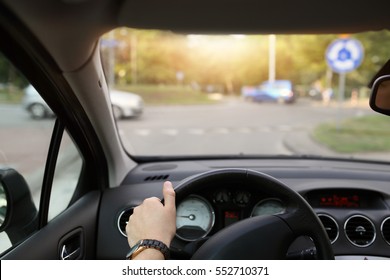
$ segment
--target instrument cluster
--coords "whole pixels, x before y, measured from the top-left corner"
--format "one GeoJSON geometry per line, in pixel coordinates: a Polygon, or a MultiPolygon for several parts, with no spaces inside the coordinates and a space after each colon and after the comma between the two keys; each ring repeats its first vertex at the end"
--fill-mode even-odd
{"type": "Polygon", "coordinates": [[[186,241],[197,241],[219,230],[243,219],[256,216],[280,214],[286,212],[286,206],[284,202],[278,198],[270,197],[260,193],[256,193],[248,190],[236,190],[224,188],[214,191],[190,195],[178,203],[176,213],[176,228],[177,226],[176,235],[179,239],[186,241]]]}

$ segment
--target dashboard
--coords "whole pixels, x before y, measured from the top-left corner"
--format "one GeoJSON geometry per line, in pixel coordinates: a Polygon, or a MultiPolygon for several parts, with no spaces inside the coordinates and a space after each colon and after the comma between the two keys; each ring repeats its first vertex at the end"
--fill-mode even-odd
{"type": "MultiPolygon", "coordinates": [[[[274,215],[283,214],[287,209],[289,202],[277,197],[270,196],[265,193],[261,192],[261,185],[259,188],[245,189],[245,187],[221,187],[214,190],[210,187],[205,191],[190,195],[180,202],[177,207],[177,226],[176,239],[173,244],[177,247],[185,247],[184,241],[201,243],[205,238],[238,221],[252,217],[266,215],[274,215]]],[[[375,211],[384,214],[389,211],[381,194],[377,192],[366,190],[334,188],[336,189],[325,189],[313,190],[305,194],[305,198],[315,211],[323,224],[332,244],[338,244],[340,248],[349,245],[359,248],[368,248],[376,242],[385,241],[385,249],[390,243],[390,215],[379,219],[366,213],[375,211]],[[342,242],[335,243],[341,238],[342,242]]],[[[307,238],[300,238],[293,247],[303,247],[297,252],[308,252],[307,258],[311,258],[311,249],[315,245],[307,238]]],[[[298,249],[291,249],[288,253],[295,256],[298,249]]]]}
{"type": "MultiPolygon", "coordinates": [[[[102,213],[99,224],[98,255],[107,259],[119,259],[118,254],[126,254],[128,247],[124,229],[134,207],[142,203],[143,199],[152,196],[161,197],[161,189],[163,180],[170,180],[176,185],[185,178],[207,171],[235,166],[259,171],[275,178],[300,194],[309,204],[322,222],[330,240],[336,259],[363,259],[390,258],[390,168],[387,164],[351,161],[297,160],[278,160],[216,160],[169,162],[141,165],[131,171],[120,186],[106,191],[102,201],[102,213]]],[[[189,259],[196,250],[210,237],[221,230],[235,223],[252,217],[266,215],[279,215],[285,213],[293,205],[284,197],[277,197],[264,191],[261,185],[252,186],[242,185],[238,182],[229,182],[223,181],[217,184],[209,185],[194,191],[177,201],[177,233],[171,245],[171,256],[176,259],[189,259]]],[[[287,255],[312,258],[314,246],[310,238],[304,236],[297,239],[292,245],[287,255]],[[307,257],[303,252],[308,252],[307,257]]]]}
{"type": "Polygon", "coordinates": [[[263,215],[269,215],[283,213],[286,209],[286,203],[276,197],[269,197],[262,193],[243,188],[223,187],[214,190],[190,195],[180,202],[177,206],[177,238],[187,241],[197,241],[238,221],[251,217],[263,215]]]}

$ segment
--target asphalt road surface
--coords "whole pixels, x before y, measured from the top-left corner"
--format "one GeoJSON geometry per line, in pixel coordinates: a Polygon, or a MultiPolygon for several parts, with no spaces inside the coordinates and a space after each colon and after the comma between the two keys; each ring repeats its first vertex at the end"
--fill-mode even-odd
{"type": "MultiPolygon", "coordinates": [[[[119,132],[125,147],[131,154],[140,155],[188,155],[255,154],[259,155],[270,154],[292,154],[283,144],[291,133],[299,132],[309,133],[315,125],[323,122],[334,121],[355,116],[373,113],[369,108],[340,108],[336,106],[325,107],[320,104],[299,100],[296,104],[288,105],[268,103],[260,104],[240,101],[234,102],[229,100],[216,105],[204,105],[170,106],[169,110],[158,106],[147,106],[143,116],[138,119],[127,119],[118,121],[119,132]]],[[[0,165],[13,166],[25,174],[33,172],[35,168],[45,162],[51,135],[55,119],[33,120],[19,105],[0,105],[0,165]]]]}
{"type": "Polygon", "coordinates": [[[120,120],[118,125],[124,146],[131,154],[140,155],[189,155],[254,154],[258,155],[281,154],[288,155],[292,153],[284,144],[292,133],[301,132],[310,133],[314,126],[320,123],[332,121],[340,121],[345,118],[373,113],[370,109],[359,107],[342,108],[335,106],[325,107],[318,103],[301,100],[294,104],[290,105],[267,103],[260,104],[234,100],[215,105],[183,106],[172,106],[168,109],[159,107],[147,107],[143,116],[138,120],[120,120]]]}

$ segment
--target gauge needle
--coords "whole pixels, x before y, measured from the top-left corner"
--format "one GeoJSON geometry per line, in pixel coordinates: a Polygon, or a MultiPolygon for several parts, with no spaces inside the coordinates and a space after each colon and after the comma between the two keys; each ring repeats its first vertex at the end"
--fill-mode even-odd
{"type": "Polygon", "coordinates": [[[195,215],[192,214],[187,216],[181,215],[177,217],[187,218],[191,220],[195,220],[196,216],[195,218],[195,215]]]}

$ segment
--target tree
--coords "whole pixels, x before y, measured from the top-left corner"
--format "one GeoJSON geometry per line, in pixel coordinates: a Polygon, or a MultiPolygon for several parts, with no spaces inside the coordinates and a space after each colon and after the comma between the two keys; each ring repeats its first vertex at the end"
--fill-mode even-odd
{"type": "MultiPolygon", "coordinates": [[[[177,84],[177,72],[184,73],[184,83],[195,83],[201,85],[221,85],[226,88],[238,92],[242,85],[257,85],[268,78],[268,35],[230,36],[207,36],[176,34],[167,31],[147,30],[120,29],[115,32],[115,38],[119,42],[115,50],[116,67],[115,71],[117,79],[124,83],[134,82],[134,65],[136,65],[137,83],[162,84],[177,84]],[[131,41],[136,38],[136,45],[131,41]]],[[[331,33],[330,35],[278,35],[276,50],[276,79],[290,79],[294,84],[308,87],[314,82],[320,80],[325,84],[327,78],[328,66],[325,59],[325,52],[330,43],[340,36],[331,33]]],[[[347,76],[348,84],[354,87],[359,87],[365,85],[373,75],[390,57],[390,50],[380,43],[390,38],[390,31],[370,32],[353,35],[353,37],[361,41],[365,50],[365,58],[361,66],[347,76]]]]}

